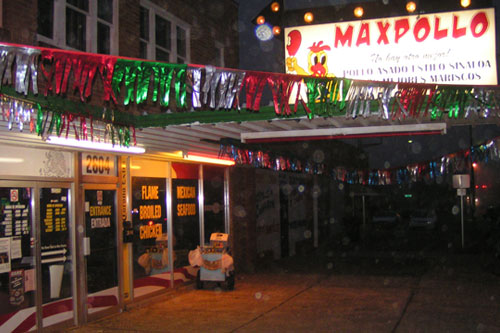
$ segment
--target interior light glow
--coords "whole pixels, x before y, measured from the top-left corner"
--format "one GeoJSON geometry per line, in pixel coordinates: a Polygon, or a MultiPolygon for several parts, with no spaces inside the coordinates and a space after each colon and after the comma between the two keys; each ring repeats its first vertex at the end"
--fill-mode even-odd
{"type": "MultiPolygon", "coordinates": [[[[130,165],[130,169],[137,170],[141,169],[141,166],[135,165],[130,165]]],[[[126,164],[122,164],[122,168],[126,167],[126,164]]]]}
{"type": "Polygon", "coordinates": [[[215,158],[188,154],[190,155],[184,156],[184,160],[196,162],[202,162],[206,163],[224,165],[231,166],[236,165],[234,161],[230,160],[215,158]]]}
{"type": "Polygon", "coordinates": [[[4,157],[0,157],[0,163],[23,163],[24,161],[24,159],[22,158],[4,157]]]}
{"type": "Polygon", "coordinates": [[[163,152],[160,154],[168,158],[181,159],[182,159],[184,154],[183,153],[182,151],[177,151],[173,152],[163,152]]]}
{"type": "Polygon", "coordinates": [[[461,0],[460,3],[463,8],[466,8],[470,6],[471,2],[470,0],[461,0]]]}
{"type": "Polygon", "coordinates": [[[50,136],[46,139],[48,143],[58,145],[94,150],[99,150],[106,151],[127,153],[134,154],[141,154],[145,152],[145,148],[134,146],[128,147],[116,145],[112,145],[111,143],[93,142],[84,140],[68,139],[62,137],[54,136],[50,136]]]}

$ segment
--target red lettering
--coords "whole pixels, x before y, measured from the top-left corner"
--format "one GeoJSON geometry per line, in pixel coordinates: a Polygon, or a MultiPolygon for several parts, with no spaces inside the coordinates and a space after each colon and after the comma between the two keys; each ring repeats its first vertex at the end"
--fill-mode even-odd
{"type": "Polygon", "coordinates": [[[455,15],[454,14],[453,21],[453,32],[452,34],[453,38],[458,38],[464,36],[466,33],[466,27],[458,28],[458,21],[459,17],[455,15]]]}
{"type": "Polygon", "coordinates": [[[342,46],[343,46],[347,43],[350,48],[352,44],[353,26],[349,25],[344,34],[338,25],[336,28],[335,41],[335,49],[336,47],[337,49],[339,41],[342,46]]]}
{"type": "Polygon", "coordinates": [[[365,44],[368,46],[370,45],[370,41],[369,24],[367,23],[362,23],[361,26],[358,36],[356,44],[356,46],[359,46],[361,44],[365,44]]]}
{"type": "Polygon", "coordinates": [[[434,39],[438,40],[443,38],[448,36],[448,31],[447,29],[439,30],[440,23],[440,19],[441,18],[437,17],[435,19],[435,24],[434,39]]]}
{"type": "Polygon", "coordinates": [[[398,40],[403,37],[409,30],[409,23],[407,18],[405,19],[401,19],[396,21],[395,24],[395,42],[396,44],[400,41],[398,40]]]}
{"type": "Polygon", "coordinates": [[[389,41],[387,35],[387,31],[390,26],[390,24],[391,23],[387,22],[385,24],[381,21],[378,21],[377,24],[380,34],[379,39],[378,37],[377,43],[380,44],[383,42],[385,45],[389,44],[389,41]]]}
{"type": "Polygon", "coordinates": [[[429,36],[431,29],[429,21],[427,17],[421,17],[416,23],[413,32],[415,39],[418,43],[423,41],[429,36]],[[423,29],[423,36],[420,36],[420,33],[423,29]]]}
{"type": "Polygon", "coordinates": [[[488,19],[485,13],[484,12],[480,12],[474,16],[471,22],[471,31],[472,35],[476,38],[480,37],[485,33],[487,29],[489,24],[488,19]],[[481,30],[477,33],[477,28],[480,24],[481,30]]]}

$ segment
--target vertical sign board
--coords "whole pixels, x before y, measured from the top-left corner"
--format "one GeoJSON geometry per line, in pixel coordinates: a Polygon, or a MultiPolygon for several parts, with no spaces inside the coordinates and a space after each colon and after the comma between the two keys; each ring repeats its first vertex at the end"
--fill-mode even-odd
{"type": "Polygon", "coordinates": [[[188,251],[194,249],[199,245],[200,235],[198,208],[198,179],[172,179],[172,201],[173,215],[174,219],[173,224],[175,239],[175,248],[179,265],[188,265],[187,255],[188,251]]]}
{"type": "Polygon", "coordinates": [[[27,188],[0,188],[0,299],[5,300],[0,303],[0,316],[29,307],[34,306],[34,288],[29,287],[29,284],[25,283],[27,276],[34,272],[33,260],[27,260],[32,258],[31,246],[30,243],[32,234],[31,223],[31,212],[30,207],[31,189],[27,188]]]}
{"type": "Polygon", "coordinates": [[[92,293],[117,286],[118,282],[117,259],[116,222],[115,190],[85,190],[85,209],[86,231],[86,237],[90,238],[90,254],[87,258],[87,284],[88,292],[92,293]]]}
{"type": "Polygon", "coordinates": [[[71,297],[71,271],[65,269],[67,263],[70,257],[70,250],[69,243],[70,239],[69,228],[68,188],[41,188],[40,193],[41,236],[42,276],[42,280],[44,287],[42,292],[44,304],[54,299],[61,298],[71,297]],[[47,282],[50,281],[50,288],[45,288],[47,282]]]}
{"type": "Polygon", "coordinates": [[[496,60],[495,14],[493,8],[372,19],[285,28],[285,61],[286,73],[317,76],[342,77],[354,79],[414,83],[430,83],[476,85],[497,85],[496,60]]]}
{"type": "Polygon", "coordinates": [[[169,267],[168,263],[166,209],[165,210],[166,198],[166,178],[142,177],[132,177],[132,222],[134,230],[133,241],[133,259],[134,279],[156,274],[168,271],[169,267]]]}

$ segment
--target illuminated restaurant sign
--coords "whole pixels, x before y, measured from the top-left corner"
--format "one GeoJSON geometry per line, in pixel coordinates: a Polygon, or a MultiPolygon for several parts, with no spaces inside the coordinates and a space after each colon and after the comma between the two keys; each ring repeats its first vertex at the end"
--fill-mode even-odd
{"type": "Polygon", "coordinates": [[[366,80],[418,83],[460,84],[475,85],[497,85],[495,33],[495,17],[494,8],[385,18],[285,28],[285,63],[287,73],[294,74],[320,76],[332,76],[366,80]]]}

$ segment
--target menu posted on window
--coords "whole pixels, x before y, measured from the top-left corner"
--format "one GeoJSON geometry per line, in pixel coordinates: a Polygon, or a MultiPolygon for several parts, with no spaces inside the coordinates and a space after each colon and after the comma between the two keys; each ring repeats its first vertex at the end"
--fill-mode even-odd
{"type": "Polygon", "coordinates": [[[61,249],[66,249],[69,238],[69,232],[68,225],[69,221],[68,202],[68,189],[62,188],[43,188],[41,191],[40,201],[41,223],[42,226],[41,231],[41,248],[42,252],[45,251],[61,249]]]}

